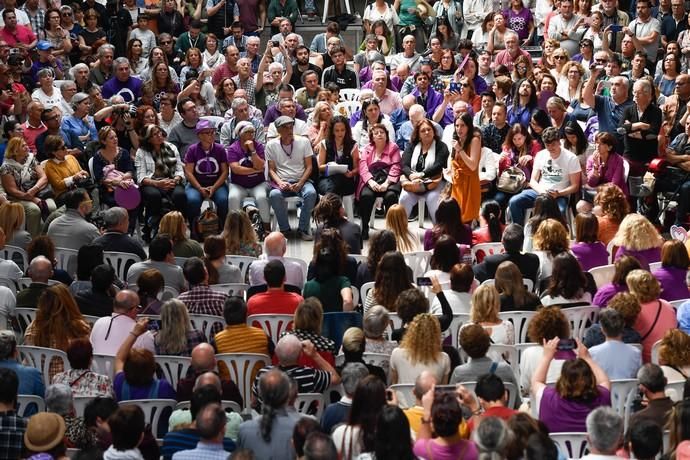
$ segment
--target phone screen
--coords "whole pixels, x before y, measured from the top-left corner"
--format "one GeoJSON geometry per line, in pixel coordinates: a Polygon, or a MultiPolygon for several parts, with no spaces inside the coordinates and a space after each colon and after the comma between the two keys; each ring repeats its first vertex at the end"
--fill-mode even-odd
{"type": "Polygon", "coordinates": [[[576,339],[569,338],[567,339],[560,339],[557,348],[559,350],[572,350],[576,348],[577,348],[577,344],[575,340],[576,339]]]}
{"type": "Polygon", "coordinates": [[[431,279],[428,277],[418,277],[417,280],[417,285],[420,286],[431,286],[432,284],[431,279]]]}

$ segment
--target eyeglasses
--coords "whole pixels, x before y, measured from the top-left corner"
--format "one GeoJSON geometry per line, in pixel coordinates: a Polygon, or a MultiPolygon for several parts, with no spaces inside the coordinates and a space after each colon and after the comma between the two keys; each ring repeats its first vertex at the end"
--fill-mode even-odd
{"type": "Polygon", "coordinates": [[[558,55],[559,56],[554,56],[554,59],[559,60],[565,60],[566,58],[566,56],[558,55]]]}
{"type": "Polygon", "coordinates": [[[467,83],[460,83],[460,86],[464,87],[468,87],[471,86],[467,83]]]}

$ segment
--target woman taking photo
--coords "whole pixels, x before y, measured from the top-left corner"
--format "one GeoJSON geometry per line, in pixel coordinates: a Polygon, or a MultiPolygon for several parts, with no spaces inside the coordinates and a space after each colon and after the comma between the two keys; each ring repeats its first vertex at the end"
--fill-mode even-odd
{"type": "Polygon", "coordinates": [[[454,198],[450,197],[440,201],[438,208],[435,214],[435,222],[432,228],[425,231],[423,242],[424,251],[432,250],[435,246],[437,241],[444,235],[450,236],[459,244],[472,245],[472,232],[470,226],[462,223],[461,219],[462,213],[457,201],[454,198]]]}
{"type": "Polygon", "coordinates": [[[126,56],[129,59],[131,75],[137,77],[143,73],[148,65],[148,61],[143,55],[143,46],[141,40],[135,38],[128,41],[126,56]]]}
{"type": "Polygon", "coordinates": [[[367,297],[363,300],[364,312],[365,316],[370,307],[377,305],[382,305],[390,312],[396,312],[396,308],[395,303],[399,293],[403,291],[414,287],[411,281],[411,277],[403,255],[399,252],[393,252],[392,251],[384,254],[379,263],[376,270],[374,287],[368,292],[367,297]]]}
{"type": "Polygon", "coordinates": [[[389,140],[395,140],[395,131],[390,121],[380,110],[379,103],[376,97],[363,102],[361,111],[362,117],[355,125],[352,130],[352,135],[360,150],[363,151],[367,146],[371,144],[371,140],[370,135],[376,125],[381,125],[387,131],[389,140]]]}
{"type": "Polygon", "coordinates": [[[534,311],[537,307],[541,306],[541,302],[537,296],[531,292],[529,292],[523,283],[523,278],[522,274],[518,268],[513,262],[505,261],[500,264],[497,269],[494,277],[495,281],[494,286],[499,293],[500,307],[500,312],[513,311],[534,311]]]}
{"type": "Polygon", "coordinates": [[[331,117],[329,124],[327,137],[318,143],[318,159],[320,176],[318,188],[320,194],[334,193],[342,197],[354,194],[357,183],[360,157],[359,149],[355,141],[347,118],[340,116],[331,117]],[[348,168],[343,172],[339,172],[344,166],[348,168]]]}
{"type": "Polygon", "coordinates": [[[228,196],[228,209],[241,209],[242,201],[249,196],[253,197],[262,220],[265,233],[270,232],[270,207],[268,199],[268,186],[265,176],[265,149],[263,144],[255,140],[255,128],[249,121],[240,121],[235,127],[234,133],[236,139],[227,150],[227,156],[230,172],[230,186],[228,196]]]}
{"type": "Polygon", "coordinates": [[[642,268],[648,270],[649,264],[661,261],[661,247],[663,243],[663,239],[652,223],[645,217],[639,214],[631,213],[626,216],[622,221],[616,234],[612,241],[615,247],[618,247],[614,260],[617,260],[624,255],[630,255],[634,257],[639,261],[642,268]]]}
{"type": "Polygon", "coordinates": [[[188,230],[185,217],[178,211],[172,211],[167,213],[161,218],[157,234],[166,236],[173,242],[173,252],[176,257],[203,257],[203,249],[199,243],[195,240],[186,237],[188,230]]]}
{"type": "Polygon", "coordinates": [[[160,324],[160,328],[157,332],[153,333],[152,332],[156,355],[190,356],[194,347],[200,343],[204,343],[207,341],[205,336],[199,331],[193,328],[189,319],[187,308],[184,303],[176,299],[172,299],[163,303],[160,312],[161,317],[160,324]]]}
{"type": "MultiPolygon", "coordinates": [[[[443,175],[443,168],[448,162],[448,148],[437,135],[431,121],[425,119],[415,126],[411,139],[402,157],[402,169],[403,175],[400,181],[402,189],[400,197],[400,202],[409,216],[414,206],[421,200],[425,202],[433,223],[435,219],[435,214],[438,207],[440,196],[444,188],[443,175]]],[[[418,217],[424,220],[424,215],[418,217]]]]}
{"type": "Polygon", "coordinates": [[[661,296],[664,300],[671,301],[686,299],[690,298],[690,292],[686,281],[690,260],[685,246],[681,241],[672,239],[665,242],[661,249],[661,267],[651,272],[661,285],[661,296]]]}
{"type": "Polygon", "coordinates": [[[164,200],[167,208],[186,209],[186,194],[183,186],[184,180],[184,169],[176,147],[171,143],[165,141],[165,133],[161,128],[154,125],[145,126],[140,148],[136,152],[135,163],[136,175],[147,217],[144,232],[145,238],[150,238],[151,229],[156,229],[160,220],[164,200]]]}
{"type": "Polygon", "coordinates": [[[478,130],[474,129],[470,113],[465,113],[455,121],[455,131],[449,156],[449,173],[446,179],[451,185],[451,195],[458,203],[462,212],[461,221],[468,224],[479,217],[479,212],[481,200],[481,190],[478,169],[481,153],[481,136],[478,130]]]}
{"type": "Polygon", "coordinates": [[[588,350],[581,341],[577,338],[576,359],[567,361],[563,364],[560,376],[554,387],[547,386],[547,372],[552,361],[558,353],[558,344],[563,338],[556,337],[543,343],[543,356],[531,379],[531,392],[536,401],[540,400],[539,409],[539,420],[543,422],[550,432],[582,432],[586,431],[585,421],[589,413],[598,406],[611,406],[610,382],[606,374],[592,358],[588,350]]]}
{"type": "Polygon", "coordinates": [[[438,384],[446,384],[450,373],[450,361],[448,355],[442,351],[441,340],[441,331],[439,320],[434,316],[428,313],[423,313],[417,315],[407,327],[405,334],[399,347],[393,350],[390,360],[390,376],[391,384],[406,383],[414,383],[418,375],[425,370],[434,375],[438,384]]]}
{"type": "MultiPolygon", "coordinates": [[[[39,195],[46,196],[44,190],[48,184],[48,180],[43,168],[36,159],[34,155],[30,153],[25,140],[19,136],[9,140],[2,165],[0,169],[0,176],[3,188],[9,200],[19,202],[24,208],[26,219],[26,228],[32,237],[38,236],[41,232],[41,220],[46,218],[55,208],[55,204],[51,198],[39,198],[39,195]]],[[[11,241],[11,235],[6,235],[7,241],[11,241]]]]}
{"type": "Polygon", "coordinates": [[[399,147],[391,140],[390,132],[384,124],[374,123],[369,130],[369,143],[363,148],[359,164],[359,182],[356,194],[360,202],[359,211],[361,219],[362,236],[364,240],[368,239],[369,222],[376,198],[382,197],[385,210],[398,203],[401,187],[399,182],[401,174],[401,157],[399,147]]]}

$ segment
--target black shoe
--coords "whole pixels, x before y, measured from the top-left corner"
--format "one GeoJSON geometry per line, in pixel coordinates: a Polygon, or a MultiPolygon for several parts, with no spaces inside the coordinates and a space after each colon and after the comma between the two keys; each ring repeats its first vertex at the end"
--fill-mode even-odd
{"type": "Polygon", "coordinates": [[[362,240],[365,241],[369,239],[369,235],[368,224],[367,227],[364,228],[361,233],[362,240]]]}
{"type": "Polygon", "coordinates": [[[418,216],[418,206],[415,206],[408,217],[408,222],[413,222],[417,220],[418,216]]]}

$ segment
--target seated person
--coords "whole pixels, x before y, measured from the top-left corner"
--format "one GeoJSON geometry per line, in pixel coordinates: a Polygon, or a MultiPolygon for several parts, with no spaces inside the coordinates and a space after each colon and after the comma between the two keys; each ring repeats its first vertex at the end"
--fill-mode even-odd
{"type": "Polygon", "coordinates": [[[91,290],[81,290],[74,296],[80,311],[84,315],[101,317],[111,315],[113,310],[114,291],[113,284],[116,278],[114,269],[108,263],[96,266],[91,273],[91,290]]]}
{"type": "Polygon", "coordinates": [[[285,291],[286,274],[284,265],[279,259],[271,259],[265,265],[263,271],[267,286],[267,291],[253,295],[247,302],[247,315],[250,316],[256,314],[294,314],[300,302],[304,300],[301,295],[291,292],[285,291]]]}

